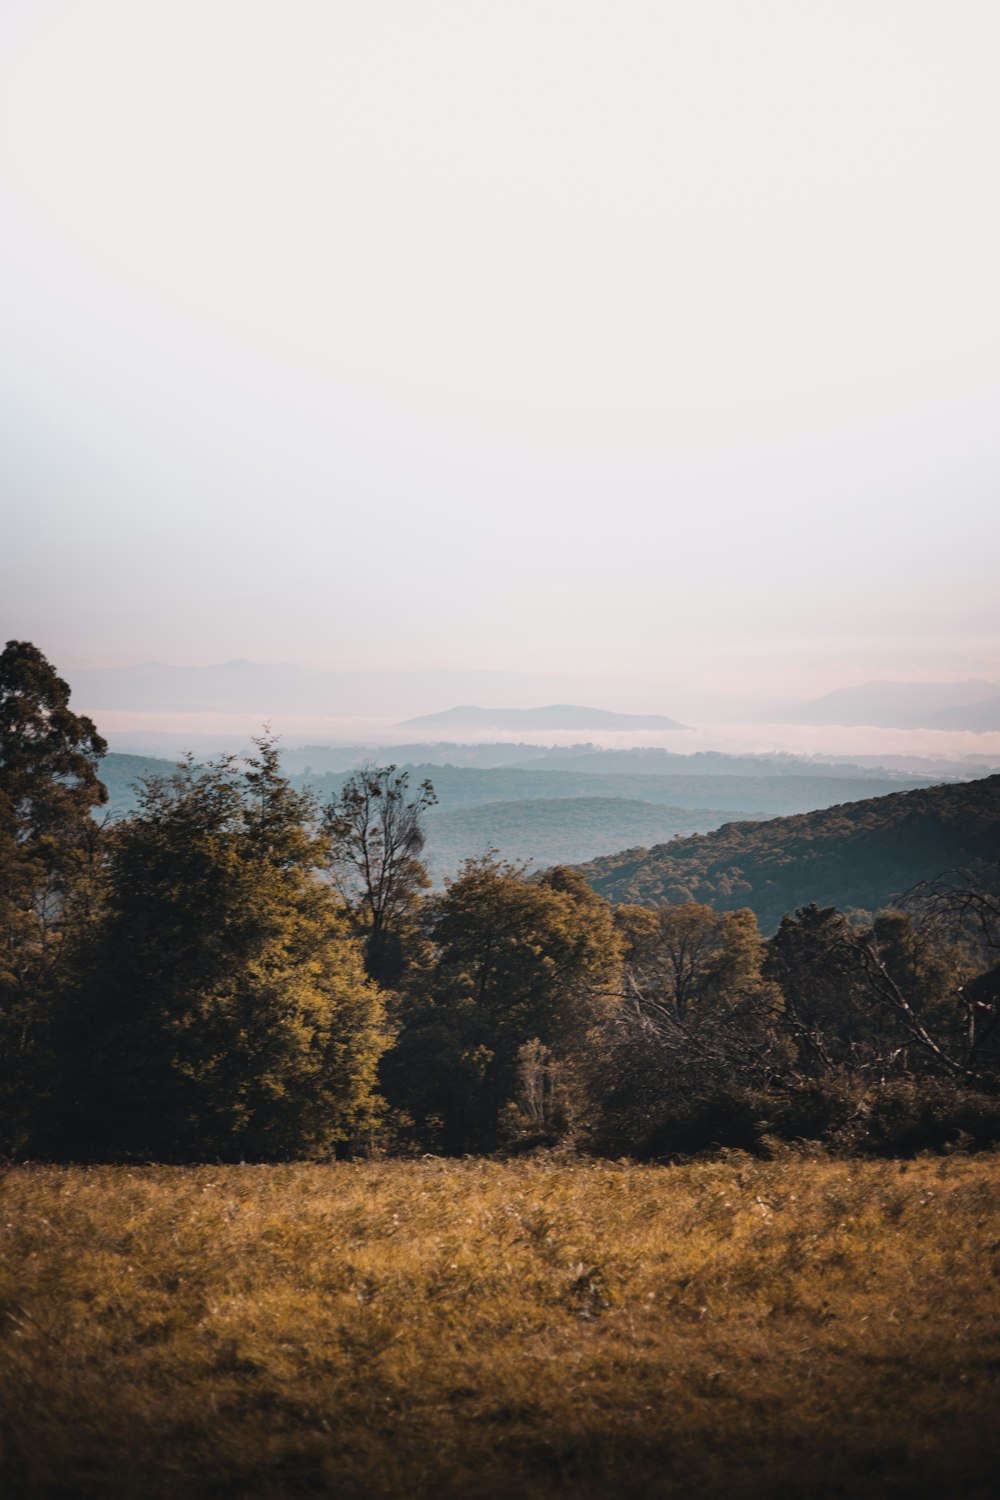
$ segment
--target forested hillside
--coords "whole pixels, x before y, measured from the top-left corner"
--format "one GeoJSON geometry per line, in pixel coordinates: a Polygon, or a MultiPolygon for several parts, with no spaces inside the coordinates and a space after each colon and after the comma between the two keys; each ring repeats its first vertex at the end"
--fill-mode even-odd
{"type": "Polygon", "coordinates": [[[1000,774],[973,782],[908,791],[759,823],[729,823],[713,832],[646,849],[633,849],[593,861],[581,868],[592,886],[609,900],[650,905],[692,899],[727,911],[749,906],[766,933],[774,930],[784,915],[809,902],[876,911],[909,887],[947,872],[975,869],[995,884],[1000,875],[1000,778],[1000,774]]]}
{"type": "Polygon", "coordinates": [[[111,752],[104,756],[101,766],[101,779],[108,792],[106,811],[113,819],[132,813],[138,805],[139,785],[143,777],[167,774],[173,769],[173,762],[164,759],[133,754],[111,752]]]}

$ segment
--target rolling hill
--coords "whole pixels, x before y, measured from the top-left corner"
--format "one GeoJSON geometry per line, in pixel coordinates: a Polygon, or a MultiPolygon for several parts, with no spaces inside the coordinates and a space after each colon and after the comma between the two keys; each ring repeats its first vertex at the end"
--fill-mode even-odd
{"type": "MultiPolygon", "coordinates": [[[[557,863],[583,863],[634,845],[680,847],[664,841],[709,830],[738,819],[805,813],[858,798],[859,793],[885,793],[928,783],[902,779],[803,774],[802,768],[776,775],[611,773],[606,772],[423,764],[409,766],[411,787],[429,777],[440,801],[427,817],[426,859],[436,881],[454,872],[461,860],[495,846],[505,858],[538,868],[557,863]]],[[[145,774],[169,774],[173,767],[170,761],[110,752],[103,760],[100,773],[109,790],[108,812],[115,817],[126,815],[136,806],[135,782],[145,774]]],[[[323,803],[337,797],[350,772],[315,773],[302,770],[291,775],[295,786],[309,785],[323,803]]],[[[596,765],[617,764],[599,756],[596,765]]]]}
{"type": "MultiPolygon", "coordinates": [[[[817,774],[780,776],[623,774],[543,769],[460,767],[423,763],[407,766],[412,786],[427,778],[432,780],[441,808],[453,809],[486,803],[565,798],[621,798],[677,808],[718,809],[723,816],[733,813],[763,817],[810,811],[856,798],[930,784],[928,779],[869,779],[817,774]]],[[[338,795],[347,773],[292,778],[299,784],[307,779],[322,800],[338,795]]]]}
{"type": "Polygon", "coordinates": [[[175,768],[175,763],[164,759],[111,751],[102,758],[97,774],[109,793],[106,808],[96,810],[99,818],[105,813],[114,818],[127,816],[136,809],[138,784],[143,777],[169,775],[175,768]]]}
{"type": "Polygon", "coordinates": [[[646,849],[633,849],[580,866],[594,887],[614,903],[631,902],[648,905],[691,898],[721,909],[753,908],[765,932],[773,932],[784,914],[812,901],[847,908],[879,909],[916,883],[953,871],[975,870],[980,878],[1000,890],[1000,774],[976,781],[904,792],[758,823],[732,822],[714,831],[646,849]]]}
{"type": "Polygon", "coordinates": [[[435,883],[455,872],[462,861],[495,847],[505,859],[535,868],[574,863],[619,849],[626,843],[638,839],[645,841],[663,840],[716,828],[728,815],[720,810],[679,808],[614,797],[576,797],[485,803],[453,810],[432,809],[425,817],[427,840],[425,859],[435,883]]]}
{"type": "MultiPolygon", "coordinates": [[[[860,794],[877,795],[931,784],[930,778],[904,777],[848,767],[830,767],[795,761],[784,771],[780,764],[705,755],[646,760],[641,752],[599,752],[593,755],[547,762],[537,760],[530,766],[493,766],[442,764],[391,757],[409,772],[413,786],[428,777],[433,783],[442,809],[455,809],[487,803],[581,798],[626,800],[681,809],[717,809],[721,818],[741,816],[765,817],[808,811],[857,798],[860,794]],[[650,767],[669,765],[668,774],[658,774],[650,767]],[[740,767],[739,773],[711,768],[740,767]]],[[[127,813],[135,807],[134,783],[144,774],[169,774],[175,763],[167,759],[111,752],[101,761],[100,777],[109,788],[111,809],[117,813],[127,813]]],[[[309,785],[323,802],[337,796],[360,756],[352,755],[335,770],[323,768],[322,746],[290,753],[288,771],[296,786],[309,785]]]]}

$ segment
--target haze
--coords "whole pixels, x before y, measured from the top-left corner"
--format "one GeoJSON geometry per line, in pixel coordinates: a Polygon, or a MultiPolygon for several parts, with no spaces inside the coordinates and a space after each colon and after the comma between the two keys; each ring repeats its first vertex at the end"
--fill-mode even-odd
{"type": "Polygon", "coordinates": [[[210,663],[236,656],[345,669],[506,669],[803,697],[874,677],[1000,680],[996,602],[1000,216],[995,189],[1000,15],[994,3],[472,3],[7,3],[0,21],[0,226],[4,635],[35,640],[61,668],[145,661],[210,663]]]}

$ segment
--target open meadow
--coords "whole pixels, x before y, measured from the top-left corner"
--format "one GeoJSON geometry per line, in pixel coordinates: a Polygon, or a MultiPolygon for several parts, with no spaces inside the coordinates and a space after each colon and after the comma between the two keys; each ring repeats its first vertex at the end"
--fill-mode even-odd
{"type": "Polygon", "coordinates": [[[69,1500],[74,1497],[514,1497],[987,1495],[994,1492],[1000,1448],[1000,1180],[995,1157],[954,1155],[901,1162],[844,1161],[791,1153],[769,1162],[734,1154],[669,1168],[532,1159],[183,1168],[12,1168],[0,1183],[0,1492],[14,1500],[69,1500]]]}

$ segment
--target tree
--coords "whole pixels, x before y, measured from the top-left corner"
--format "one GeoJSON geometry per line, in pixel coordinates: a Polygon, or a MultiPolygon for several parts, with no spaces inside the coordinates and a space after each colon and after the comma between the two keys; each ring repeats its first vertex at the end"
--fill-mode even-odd
{"type": "Polygon", "coordinates": [[[494,1146],[501,1109],[518,1092],[521,1049],[534,1040],[560,1058],[575,1050],[617,985],[619,948],[609,907],[575,870],[556,868],[533,880],[492,854],[467,862],[442,895],[428,903],[427,925],[432,961],[414,976],[405,1003],[403,1033],[383,1064],[382,1077],[390,1101],[412,1117],[423,1142],[451,1152],[494,1146]]]}
{"type": "Polygon", "coordinates": [[[409,774],[393,766],[365,766],[347,780],[338,799],[327,806],[323,823],[331,844],[330,863],[334,881],[364,942],[366,971],[379,983],[391,986],[399,980],[405,963],[405,940],[411,927],[417,897],[430,883],[420,857],[425,840],[421,816],[437,801],[431,781],[423,780],[414,798],[408,798],[409,774]]]}
{"type": "Polygon", "coordinates": [[[884,1050],[877,1017],[872,1012],[865,977],[856,946],[858,936],[845,915],[833,907],[822,908],[812,903],[785,917],[768,945],[764,974],[778,985],[784,998],[783,1025],[795,1048],[794,1070],[800,1078],[820,1079],[842,1071],[879,1071],[884,1050]]]}
{"type": "Polygon", "coordinates": [[[593,1042],[589,1062],[594,1140],[609,1149],[658,1152],[682,1128],[690,1131],[692,1110],[698,1111],[708,1129],[707,1104],[715,1108],[723,1094],[768,1086],[785,1059],[775,1023],[781,995],[762,975],[765,951],[753,911],[720,912],[690,900],[656,907],[621,906],[615,915],[624,950],[622,998],[593,1042]]]}
{"type": "Polygon", "coordinates": [[[138,813],[109,838],[106,908],[98,931],[85,956],[85,977],[65,1014],[66,1054],[61,1148],[101,1159],[269,1159],[323,1155],[366,1128],[374,1117],[375,1066],[383,1043],[380,995],[364,976],[359,947],[347,931],[341,906],[322,873],[329,851],[312,801],[281,777],[275,743],[264,739],[243,767],[232,756],[200,768],[188,758],[171,777],[146,779],[138,813]]]}
{"type": "Polygon", "coordinates": [[[880,1085],[911,1074],[933,1074],[967,1083],[984,1083],[996,1068],[994,1045],[1000,1009],[980,968],[989,951],[989,899],[964,890],[953,902],[941,886],[922,888],[922,898],[908,901],[913,912],[888,909],[860,928],[834,908],[805,907],[784,920],[769,945],[766,971],[780,986],[785,1000],[783,1023],[797,1047],[796,1071],[803,1077],[818,1079],[841,1074],[880,1085]]]}
{"type": "Polygon", "coordinates": [[[951,1046],[958,1042],[957,1054],[963,1066],[986,1077],[1000,1078],[1000,897],[982,870],[982,881],[943,876],[913,888],[904,898],[904,906],[911,911],[920,931],[948,953],[952,972],[952,1011],[951,1046]]]}
{"type": "Polygon", "coordinates": [[[965,911],[958,911],[958,922],[948,922],[940,899],[918,922],[906,911],[881,912],[869,932],[858,935],[853,945],[868,983],[873,1006],[884,1017],[883,1030],[895,1042],[890,1059],[898,1071],[931,1072],[969,1084],[988,1084],[996,1074],[998,1058],[995,1041],[1000,1013],[1000,986],[989,972],[981,974],[983,919],[989,917],[988,906],[967,903],[971,893],[964,892],[965,911]]]}
{"type": "Polygon", "coordinates": [[[28,1098],[42,1086],[34,1074],[68,934],[89,909],[95,874],[98,827],[90,815],[108,795],[97,776],[97,765],[107,748],[91,720],[69,710],[70,690],[41,652],[29,642],[9,641],[0,657],[0,1112],[7,1120],[7,1149],[22,1143],[28,1098]]]}
{"type": "Polygon", "coordinates": [[[677,1026],[700,1022],[710,1010],[713,1014],[749,990],[761,986],[761,969],[765,952],[753,911],[719,912],[693,901],[652,907],[622,906],[617,912],[617,924],[625,939],[631,992],[651,1011],[654,1007],[677,1026]]]}
{"type": "Polygon", "coordinates": [[[748,908],[723,913],[693,901],[652,908],[624,906],[615,915],[625,946],[626,1001],[660,1034],[664,1044],[683,1053],[692,1069],[700,1063],[711,1071],[722,1067],[745,1074],[758,1054],[757,1047],[780,1005],[778,989],[763,977],[766,950],[753,912],[748,908]]]}

